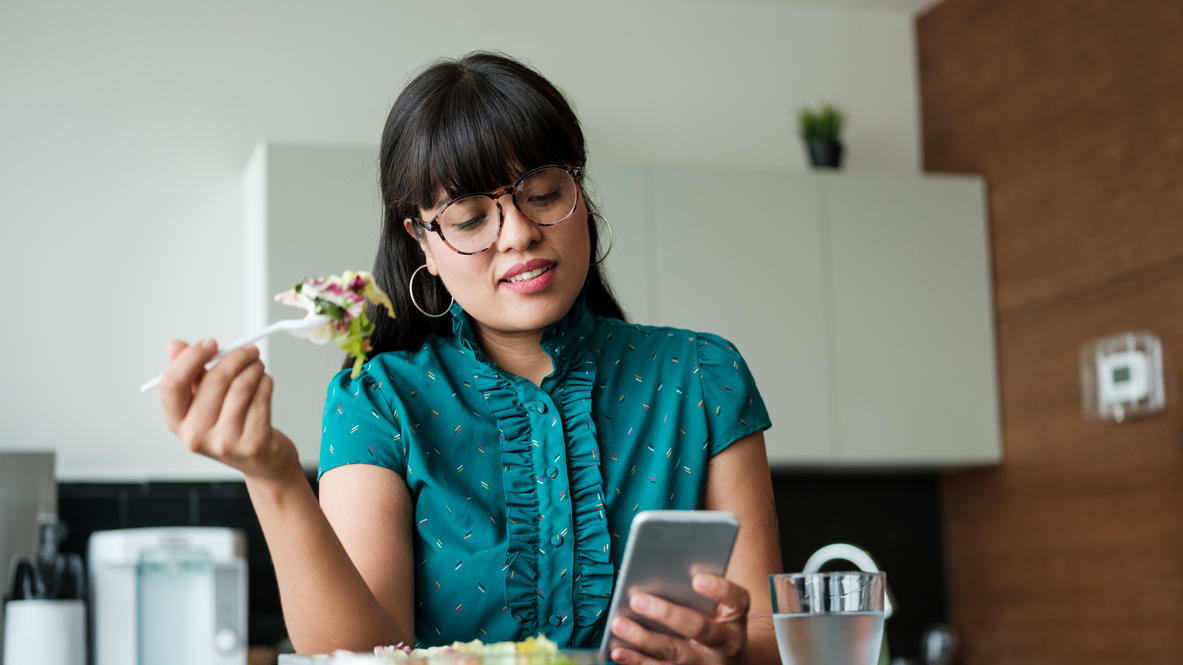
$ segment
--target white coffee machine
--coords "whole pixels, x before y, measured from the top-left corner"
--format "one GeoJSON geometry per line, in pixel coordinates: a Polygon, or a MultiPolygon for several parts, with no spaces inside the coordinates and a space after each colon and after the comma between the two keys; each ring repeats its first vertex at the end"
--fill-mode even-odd
{"type": "Polygon", "coordinates": [[[245,539],[240,530],[212,527],[161,527],[94,532],[90,537],[88,555],[94,659],[93,665],[163,664],[244,665],[247,661],[247,585],[245,539]]]}

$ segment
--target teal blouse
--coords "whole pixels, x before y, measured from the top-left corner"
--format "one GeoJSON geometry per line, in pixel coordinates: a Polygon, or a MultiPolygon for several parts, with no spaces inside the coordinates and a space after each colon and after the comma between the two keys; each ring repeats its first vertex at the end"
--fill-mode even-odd
{"type": "Polygon", "coordinates": [[[347,463],[387,467],[405,479],[414,502],[415,630],[418,645],[437,645],[459,640],[518,640],[542,632],[561,646],[597,647],[633,516],[645,509],[694,509],[702,506],[709,458],[739,438],[770,426],[770,419],[748,368],[736,348],[720,336],[674,328],[637,325],[591,313],[582,294],[568,313],[545,330],[541,342],[555,369],[539,386],[499,369],[480,348],[471,320],[458,304],[452,305],[453,336],[430,336],[418,350],[378,353],[354,380],[345,369],[334,376],[327,389],[318,475],[347,463]]]}

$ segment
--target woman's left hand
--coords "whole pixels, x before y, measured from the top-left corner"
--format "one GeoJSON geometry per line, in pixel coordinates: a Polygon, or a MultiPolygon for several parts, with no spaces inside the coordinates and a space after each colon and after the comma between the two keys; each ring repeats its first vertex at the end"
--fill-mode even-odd
{"type": "Polygon", "coordinates": [[[742,662],[747,644],[747,620],[750,604],[750,595],[746,589],[719,576],[700,573],[692,580],[694,590],[717,603],[712,617],[643,592],[630,596],[630,609],[637,614],[667,627],[682,637],[676,637],[652,631],[625,617],[617,616],[610,627],[612,634],[641,651],[628,648],[613,641],[609,658],[622,665],[658,665],[662,663],[714,665],[728,665],[742,662]]]}

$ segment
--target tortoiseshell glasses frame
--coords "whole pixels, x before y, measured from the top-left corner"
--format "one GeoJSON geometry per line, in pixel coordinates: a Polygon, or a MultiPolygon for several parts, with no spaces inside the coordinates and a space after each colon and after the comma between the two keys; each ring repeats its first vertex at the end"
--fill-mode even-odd
{"type": "Polygon", "coordinates": [[[558,164],[539,166],[527,172],[520,177],[511,185],[489,192],[466,194],[446,201],[438,213],[431,220],[413,219],[412,221],[428,231],[436,233],[443,243],[456,252],[463,255],[473,255],[486,251],[497,243],[504,223],[505,213],[500,201],[501,196],[512,194],[511,199],[516,209],[539,226],[552,226],[567,220],[578,206],[581,190],[580,184],[583,173],[582,166],[569,166],[558,164]],[[488,198],[495,204],[498,212],[498,223],[497,232],[483,248],[470,251],[460,249],[451,243],[444,233],[440,220],[452,205],[458,202],[475,198],[488,198]],[[570,182],[574,187],[574,195],[569,210],[555,221],[539,221],[524,210],[518,199],[518,193],[522,192],[522,183],[528,179],[551,169],[555,169],[564,173],[570,178],[570,182]]]}

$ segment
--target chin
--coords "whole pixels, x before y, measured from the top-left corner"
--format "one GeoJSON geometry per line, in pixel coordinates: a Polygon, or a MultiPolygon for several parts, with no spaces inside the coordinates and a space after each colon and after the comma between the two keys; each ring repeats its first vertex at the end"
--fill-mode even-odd
{"type": "MultiPolygon", "coordinates": [[[[555,292],[526,298],[514,297],[507,305],[506,328],[519,331],[540,330],[561,319],[569,310],[578,294],[578,290],[567,293],[561,293],[555,290],[555,292]]],[[[508,294],[514,296],[518,294],[508,294]]]]}
{"type": "Polygon", "coordinates": [[[519,330],[540,330],[561,319],[570,307],[561,299],[555,298],[543,303],[532,304],[528,309],[523,308],[515,312],[514,322],[519,330]]]}

